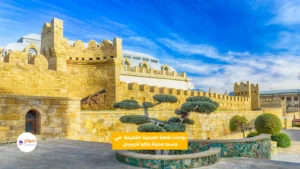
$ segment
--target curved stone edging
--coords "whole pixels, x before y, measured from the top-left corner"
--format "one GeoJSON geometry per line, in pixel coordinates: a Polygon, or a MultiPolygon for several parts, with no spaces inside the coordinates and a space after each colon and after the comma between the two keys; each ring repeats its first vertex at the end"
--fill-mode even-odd
{"type": "Polygon", "coordinates": [[[260,135],[255,137],[242,139],[235,139],[213,140],[189,140],[189,150],[192,150],[191,153],[195,152],[200,151],[201,147],[201,146],[206,145],[211,148],[216,147],[221,148],[221,157],[223,158],[234,157],[245,157],[263,159],[271,159],[271,135],[267,134],[262,134],[260,135]]]}
{"type": "Polygon", "coordinates": [[[210,143],[228,143],[239,142],[243,142],[260,141],[271,137],[271,135],[269,134],[261,134],[261,135],[249,138],[239,139],[219,139],[203,140],[189,139],[188,143],[189,142],[193,142],[210,143]]]}
{"type": "Polygon", "coordinates": [[[170,168],[176,165],[176,169],[187,168],[193,168],[210,165],[215,163],[219,161],[220,160],[220,156],[221,148],[211,148],[209,150],[197,153],[188,154],[176,155],[159,155],[141,154],[128,151],[116,151],[117,160],[122,163],[133,166],[137,167],[150,168],[161,168],[159,169],[170,168]]]}

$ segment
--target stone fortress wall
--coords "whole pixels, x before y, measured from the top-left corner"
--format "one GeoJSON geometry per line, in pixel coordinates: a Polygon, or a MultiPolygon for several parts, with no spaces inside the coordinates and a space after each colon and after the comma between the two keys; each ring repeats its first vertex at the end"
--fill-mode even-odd
{"type": "Polygon", "coordinates": [[[131,83],[127,84],[127,83],[122,82],[118,87],[117,92],[118,90],[118,96],[117,101],[119,101],[127,99],[131,99],[136,100],[140,103],[145,101],[150,102],[155,102],[152,97],[157,94],[170,94],[175,96],[178,98],[178,102],[174,104],[170,104],[167,106],[158,105],[158,106],[153,108],[153,110],[174,110],[180,108],[181,104],[185,103],[187,98],[191,96],[206,96],[219,103],[219,107],[218,110],[251,110],[251,106],[250,97],[234,96],[230,96],[223,94],[219,94],[211,92],[213,91],[207,92],[186,90],[170,88],[153,86],[145,85],[140,85],[136,83],[131,83]]]}
{"type": "MultiPolygon", "coordinates": [[[[231,117],[236,114],[243,114],[252,119],[253,119],[262,112],[258,111],[250,111],[258,106],[259,102],[256,98],[256,94],[248,94],[253,91],[258,91],[258,84],[252,88],[234,86],[239,92],[248,93],[243,95],[231,96],[209,92],[201,92],[145,85],[141,85],[134,83],[127,84],[120,81],[120,74],[122,63],[122,44],[121,39],[117,38],[112,42],[105,40],[98,44],[94,41],[90,41],[86,48],[81,41],[77,41],[71,46],[68,41],[63,35],[63,21],[54,18],[50,23],[45,23],[42,30],[41,47],[36,56],[29,56],[26,50],[22,52],[14,51],[5,56],[4,61],[0,63],[0,142],[3,143],[15,141],[18,135],[25,131],[25,118],[28,111],[33,110],[39,113],[39,130],[38,137],[57,138],[78,139],[92,141],[100,141],[109,142],[109,136],[112,131],[127,131],[127,127],[120,123],[118,119],[121,115],[132,114],[141,114],[143,113],[139,110],[129,112],[112,110],[114,103],[125,99],[134,99],[140,102],[146,101],[153,102],[152,96],[156,94],[171,94],[177,96],[179,100],[176,104],[162,104],[152,109],[154,117],[158,118],[167,119],[175,115],[174,110],[184,103],[187,97],[192,96],[207,96],[220,103],[219,111],[223,111],[218,115],[214,115],[207,117],[200,115],[190,116],[195,119],[199,119],[193,127],[193,132],[189,130],[192,138],[204,138],[207,130],[216,132],[215,136],[219,136],[228,134],[228,122],[231,117]],[[80,109],[80,100],[105,88],[105,106],[99,111],[94,112],[89,115],[84,111],[80,109]],[[210,122],[215,124],[214,129],[205,129],[204,125],[207,118],[211,119],[210,122]],[[104,140],[95,140],[95,137],[100,137],[104,134],[108,137],[104,140]],[[93,119],[97,119],[95,120],[91,122],[88,121],[93,119]],[[105,110],[104,114],[100,113],[105,110]]],[[[33,44],[29,47],[37,49],[33,44]]],[[[131,129],[136,131],[136,125],[131,129]]],[[[248,81],[247,85],[251,85],[248,81]]]]}

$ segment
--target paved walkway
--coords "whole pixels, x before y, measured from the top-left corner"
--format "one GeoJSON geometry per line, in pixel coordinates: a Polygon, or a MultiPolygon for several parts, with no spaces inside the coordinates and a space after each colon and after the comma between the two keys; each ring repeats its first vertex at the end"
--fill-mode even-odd
{"type": "MultiPolygon", "coordinates": [[[[40,140],[35,150],[29,153],[20,152],[15,143],[0,145],[0,169],[138,169],[138,168],[125,165],[118,162],[115,158],[115,152],[111,150],[111,146],[110,144],[65,140],[40,140]]],[[[300,165],[296,163],[289,163],[266,160],[260,160],[245,158],[230,158],[226,159],[223,159],[217,164],[206,167],[202,167],[199,169],[264,169],[268,168],[273,169],[300,169],[300,165]]]]}
{"type": "Polygon", "coordinates": [[[288,148],[278,148],[278,152],[274,157],[273,155],[272,160],[281,161],[292,162],[296,163],[300,163],[300,130],[284,130],[282,131],[289,135],[292,141],[292,143],[290,147],[288,148]]]}

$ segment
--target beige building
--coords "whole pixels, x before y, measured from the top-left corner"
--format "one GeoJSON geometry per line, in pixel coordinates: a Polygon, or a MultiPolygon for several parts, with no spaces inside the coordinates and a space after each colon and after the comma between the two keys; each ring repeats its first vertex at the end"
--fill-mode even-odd
{"type": "Polygon", "coordinates": [[[273,99],[282,100],[282,104],[285,108],[286,112],[297,112],[299,111],[300,99],[300,89],[289,89],[285,90],[279,90],[261,91],[260,94],[260,99],[273,99]]]}

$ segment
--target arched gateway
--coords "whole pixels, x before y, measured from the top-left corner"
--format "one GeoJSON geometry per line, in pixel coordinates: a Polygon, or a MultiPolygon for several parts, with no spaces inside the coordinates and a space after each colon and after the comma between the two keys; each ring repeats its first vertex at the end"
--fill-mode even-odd
{"type": "Polygon", "coordinates": [[[30,132],[34,134],[39,134],[40,130],[40,113],[38,111],[34,110],[31,110],[27,112],[26,117],[25,131],[28,132],[30,132]]]}

